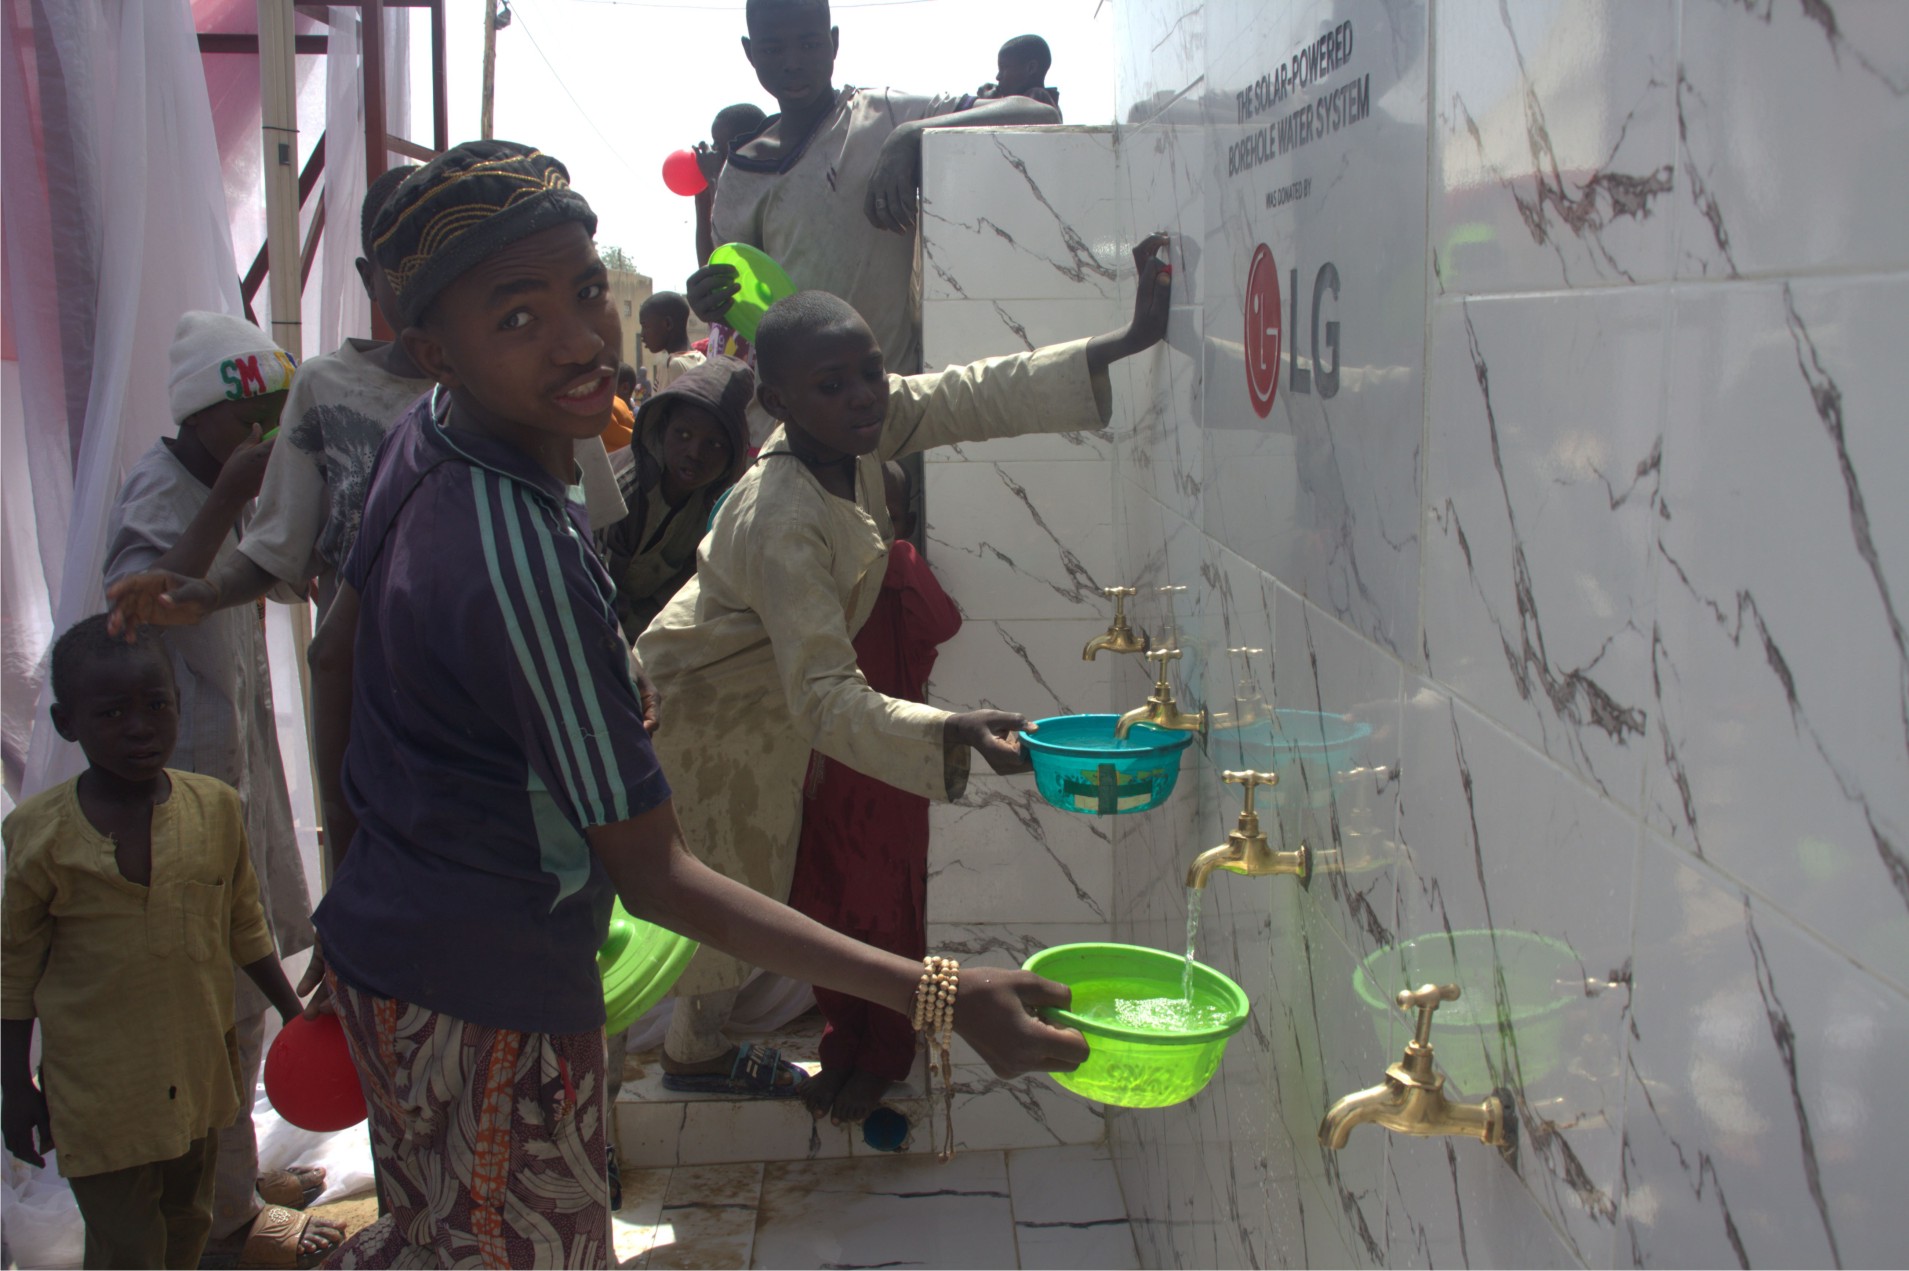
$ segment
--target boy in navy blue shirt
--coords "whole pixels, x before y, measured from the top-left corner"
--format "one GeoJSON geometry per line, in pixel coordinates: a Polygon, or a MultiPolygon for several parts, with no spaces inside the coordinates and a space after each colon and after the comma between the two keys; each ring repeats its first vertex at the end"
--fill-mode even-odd
{"type": "MultiPolygon", "coordinates": [[[[486,141],[457,146],[407,180],[377,219],[373,247],[402,304],[404,348],[439,386],[394,426],[381,457],[340,593],[314,643],[316,729],[328,821],[344,858],[316,918],[328,982],[363,1081],[388,1215],[348,1242],[339,1264],[598,1266],[608,1263],[603,1004],[595,960],[614,893],[632,913],[779,972],[908,1012],[923,978],[922,965],[854,942],[708,870],[687,853],[648,736],[655,712],[640,694],[614,614],[612,582],[593,553],[577,490],[573,444],[599,435],[609,418],[621,329],[591,237],[596,220],[555,159],[520,145],[486,141]]],[[[1067,989],[1020,972],[978,969],[961,976],[953,1026],[1000,1072],[1072,1068],[1086,1053],[1081,1037],[1040,1023],[1028,1008],[1068,1002],[1067,989]]]]}

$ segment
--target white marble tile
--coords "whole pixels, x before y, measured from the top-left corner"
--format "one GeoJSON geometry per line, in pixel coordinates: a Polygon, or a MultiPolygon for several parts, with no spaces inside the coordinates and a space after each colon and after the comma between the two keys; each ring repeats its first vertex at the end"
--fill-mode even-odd
{"type": "Polygon", "coordinates": [[[1112,129],[1079,127],[1017,131],[937,130],[924,135],[922,163],[925,196],[922,217],[924,303],[967,298],[996,300],[1114,298],[1119,260],[1112,129]]]}
{"type": "Polygon", "coordinates": [[[1676,6],[1624,4],[1621,0],[1544,0],[1511,6],[1449,5],[1437,9],[1437,93],[1430,248],[1437,282],[1446,295],[1651,282],[1669,276],[1676,204],[1674,92],[1677,74],[1676,6]]]}
{"type": "Polygon", "coordinates": [[[624,1169],[620,1172],[623,1206],[612,1214],[612,1244],[617,1267],[633,1269],[642,1267],[658,1240],[658,1231],[671,1173],[670,1169],[624,1169]]]}
{"type": "Polygon", "coordinates": [[[1909,200],[1909,163],[1904,163],[1904,131],[1909,128],[1909,9],[1891,0],[1840,0],[1835,4],[1729,4],[1714,0],[1697,0],[1684,6],[1675,99],[1678,131],[1678,275],[1685,277],[1751,276],[1793,271],[1901,268],[1909,259],[1900,213],[1909,200]]]}
{"type": "Polygon", "coordinates": [[[1112,898],[1112,842],[1106,820],[1063,811],[1047,805],[1034,788],[1031,777],[1004,778],[974,775],[963,803],[932,807],[928,887],[928,921],[939,923],[1107,922],[1112,898]]]}
{"type": "Polygon", "coordinates": [[[987,708],[1015,711],[1035,720],[1057,715],[1106,712],[1113,705],[1112,684],[1116,655],[1102,654],[1091,663],[1081,656],[1088,641],[1108,629],[1112,603],[1096,596],[1105,616],[1083,616],[1065,619],[999,618],[965,617],[960,632],[942,648],[927,688],[927,701],[952,711],[987,708]]]}
{"type": "MultiPolygon", "coordinates": [[[[1464,996],[1434,1016],[1435,1059],[1450,1078],[1450,1095],[1473,1101],[1499,1091],[1517,1118],[1517,1152],[1506,1160],[1578,1258],[1597,1266],[1606,1262],[1618,1195],[1619,1141],[1626,1079],[1624,1019],[1631,992],[1631,916],[1639,831],[1638,822],[1471,710],[1420,680],[1405,707],[1401,805],[1400,950],[1374,952],[1363,1009],[1394,1015],[1390,994],[1428,982],[1459,984],[1464,996]]],[[[1439,1191],[1436,1212],[1409,1211],[1409,1225],[1437,1245],[1471,1216],[1439,1191]]],[[[1393,1147],[1393,1171],[1427,1170],[1446,1153],[1436,1142],[1404,1142],[1393,1147]]],[[[1458,1152],[1491,1152],[1481,1144],[1457,1143],[1458,1152]]]]}
{"type": "Polygon", "coordinates": [[[1105,1144],[1090,1146],[1034,1149],[1010,1152],[1007,1157],[1020,1266],[1024,1268],[1138,1268],[1134,1242],[1112,1160],[1105,1144]]]}
{"type": "Polygon", "coordinates": [[[1201,0],[1149,0],[1143,3],[1120,3],[1112,6],[1117,54],[1115,70],[1117,117],[1129,124],[1139,124],[1155,117],[1200,80],[1207,61],[1201,0]]]}
{"type": "MultiPolygon", "coordinates": [[[[1124,306],[1114,301],[1098,299],[1010,300],[948,300],[924,304],[923,325],[924,369],[930,372],[1097,335],[1125,324],[1124,306]]],[[[1117,426],[1111,424],[1100,431],[1030,435],[940,447],[924,453],[928,464],[974,460],[1105,462],[1110,458],[1117,426]]],[[[1116,373],[1112,381],[1116,419],[1129,396],[1116,373]]]]}
{"type": "Polygon", "coordinates": [[[1432,334],[1424,560],[1423,661],[1439,681],[1626,807],[1637,808],[1649,748],[1652,538],[1659,521],[1668,300],[1662,290],[1626,290],[1437,303],[1432,334]]]}
{"type": "Polygon", "coordinates": [[[1073,462],[1014,462],[930,464],[926,476],[928,557],[944,587],[970,618],[1097,618],[1106,604],[1099,590],[1114,573],[1111,482],[1105,467],[1073,462]]]}
{"type": "Polygon", "coordinates": [[[1238,96],[1270,67],[1243,56],[1209,84],[1210,180],[1204,260],[1204,525],[1209,534],[1365,636],[1403,655],[1416,644],[1425,280],[1423,175],[1427,160],[1425,34],[1421,11],[1404,5],[1312,3],[1269,12],[1256,35],[1260,51],[1297,48],[1350,21],[1356,34],[1351,59],[1324,82],[1265,112],[1243,119],[1238,96]],[[1370,109],[1354,123],[1241,168],[1236,149],[1290,118],[1292,109],[1355,85],[1370,109]]]}
{"type": "Polygon", "coordinates": [[[677,1167],[671,1171],[653,1245],[644,1265],[649,1271],[672,1271],[689,1268],[749,1266],[755,1245],[758,1201],[763,1188],[764,1166],[759,1163],[677,1167]]]}
{"type": "Polygon", "coordinates": [[[1909,1000],[1681,850],[1650,836],[1640,885],[1630,1094],[1624,1139],[1624,1195],[1615,1258],[1630,1265],[1892,1265],[1902,1257],[1902,1145],[1909,1132],[1909,1102],[1894,1096],[1909,1038],[1909,1000]]]}
{"type": "Polygon", "coordinates": [[[1017,1264],[1006,1165],[1000,1152],[962,1154],[944,1166],[931,1157],[891,1156],[844,1162],[778,1164],[769,1167],[762,1186],[760,1224],[756,1234],[753,1262],[729,1264],[768,1267],[866,1266],[1005,1267],[1017,1264]]]}
{"type": "Polygon", "coordinates": [[[1895,494],[1909,468],[1909,432],[1901,426],[1909,376],[1898,333],[1909,298],[1909,279],[1692,288],[1677,301],[1657,585],[1659,615],[1652,670],[1659,697],[1647,796],[1651,824],[1901,987],[1909,984],[1909,608],[1909,506],[1895,494]]]}

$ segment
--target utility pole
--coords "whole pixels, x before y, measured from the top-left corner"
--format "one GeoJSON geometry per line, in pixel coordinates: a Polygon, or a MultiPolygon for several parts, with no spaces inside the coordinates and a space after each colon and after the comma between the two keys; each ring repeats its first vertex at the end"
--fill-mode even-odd
{"type": "Polygon", "coordinates": [[[496,37],[498,0],[486,0],[484,38],[481,111],[480,116],[480,137],[487,140],[493,138],[493,107],[495,72],[495,41],[496,37]]]}

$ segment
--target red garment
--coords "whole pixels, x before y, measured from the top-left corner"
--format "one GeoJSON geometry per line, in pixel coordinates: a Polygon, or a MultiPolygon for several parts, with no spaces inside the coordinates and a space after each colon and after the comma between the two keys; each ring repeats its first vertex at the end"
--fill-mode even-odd
{"type": "MultiPolygon", "coordinates": [[[[805,796],[802,833],[790,900],[791,907],[822,923],[885,950],[918,960],[925,954],[925,886],[929,829],[928,800],[902,791],[817,753],[812,758],[805,796]]],[[[940,646],[961,628],[961,614],[912,544],[897,540],[892,549],[880,596],[854,643],[862,673],[872,688],[889,696],[921,701],[940,646]]],[[[916,1039],[910,1021],[897,1013],[820,988],[815,993],[827,1023],[819,1058],[830,1069],[860,1069],[897,1081],[906,1080],[913,1066],[916,1039]]]]}

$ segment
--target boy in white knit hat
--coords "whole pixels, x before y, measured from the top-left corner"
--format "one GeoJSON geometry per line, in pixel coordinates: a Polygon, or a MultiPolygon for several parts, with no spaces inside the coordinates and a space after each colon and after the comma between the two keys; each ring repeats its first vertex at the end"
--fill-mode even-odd
{"type": "MultiPolygon", "coordinates": [[[[294,361],[253,323],[217,312],[188,312],[179,319],[171,351],[170,403],[178,435],[158,441],[131,469],[110,515],[103,571],[107,585],[144,570],[163,569],[197,577],[236,554],[264,474],[294,374],[294,361]]],[[[311,909],[279,751],[262,622],[255,603],[210,613],[199,625],[167,628],[161,635],[179,685],[181,728],[171,767],[214,777],[238,789],[243,807],[245,832],[268,927],[281,958],[312,945],[311,909]]],[[[234,1010],[242,1096],[237,1121],[219,1133],[212,1236],[246,1244],[245,1262],[274,1264],[327,1249],[343,1238],[337,1228],[281,1205],[262,1205],[251,1101],[260,1066],[268,1002],[244,975],[235,979],[234,1010]]],[[[292,1179],[270,1179],[266,1191],[301,1205],[323,1185],[322,1171],[291,1171],[292,1179]]],[[[271,598],[287,602],[303,599],[297,587],[279,586],[271,598]]]]}

